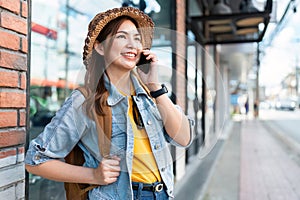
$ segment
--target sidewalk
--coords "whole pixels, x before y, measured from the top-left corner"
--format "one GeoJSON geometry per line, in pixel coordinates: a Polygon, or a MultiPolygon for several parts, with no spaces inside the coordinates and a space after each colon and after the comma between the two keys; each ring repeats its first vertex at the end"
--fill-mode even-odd
{"type": "Polygon", "coordinates": [[[234,122],[227,139],[221,139],[209,156],[195,164],[181,183],[177,185],[177,192],[175,195],[175,200],[300,200],[300,163],[293,159],[287,147],[273,134],[276,134],[265,126],[263,121],[253,119],[238,122],[234,122]],[[210,161],[210,167],[202,168],[204,164],[214,156],[214,161],[210,161]]]}

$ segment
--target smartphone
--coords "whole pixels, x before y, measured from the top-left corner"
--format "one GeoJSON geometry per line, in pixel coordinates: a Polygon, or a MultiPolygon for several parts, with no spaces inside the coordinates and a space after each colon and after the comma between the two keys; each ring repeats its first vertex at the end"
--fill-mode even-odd
{"type": "Polygon", "coordinates": [[[141,52],[141,56],[139,62],[137,63],[137,67],[143,71],[143,72],[147,74],[148,73],[150,68],[150,63],[153,61],[150,59],[151,60],[147,60],[145,55],[142,53],[141,52]]]}

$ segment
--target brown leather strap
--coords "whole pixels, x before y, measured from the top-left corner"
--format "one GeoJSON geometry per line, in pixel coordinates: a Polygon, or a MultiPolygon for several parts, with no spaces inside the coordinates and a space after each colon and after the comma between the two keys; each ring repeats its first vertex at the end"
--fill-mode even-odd
{"type": "MultiPolygon", "coordinates": [[[[97,129],[98,135],[98,143],[100,152],[103,157],[108,156],[110,153],[111,142],[112,126],[111,127],[112,121],[112,114],[111,109],[106,103],[108,102],[104,101],[102,105],[104,115],[100,115],[96,114],[95,108],[93,111],[93,114],[97,129]]],[[[86,88],[82,87],[78,87],[80,88],[76,88],[86,97],[87,97],[87,92],[86,88]]],[[[107,90],[103,95],[104,95],[104,99],[107,99],[109,94],[107,90]]]]}
{"type": "MultiPolygon", "coordinates": [[[[93,113],[94,119],[97,127],[98,137],[98,143],[100,152],[102,156],[109,155],[111,143],[112,125],[112,119],[111,108],[107,105],[102,105],[104,114],[102,115],[97,115],[94,108],[93,113]]],[[[96,185],[85,184],[75,183],[66,183],[65,181],[64,185],[66,193],[66,198],[69,200],[86,200],[87,198],[88,191],[98,186],[96,185]]],[[[74,165],[82,166],[84,162],[84,158],[82,150],[77,144],[72,150],[65,158],[66,163],[74,165]]],[[[87,89],[83,87],[77,88],[86,98],[88,94],[87,89]]],[[[106,91],[104,99],[105,98],[106,100],[109,94],[106,91]]]]}
{"type": "MultiPolygon", "coordinates": [[[[112,127],[112,115],[111,108],[107,105],[102,105],[104,115],[97,115],[94,109],[94,115],[96,120],[95,121],[97,126],[98,136],[98,142],[100,151],[102,156],[104,157],[109,156],[110,152],[111,143],[112,127]]],[[[105,95],[104,99],[107,99],[108,95],[109,95],[108,92],[106,92],[102,95],[105,95]]]]}

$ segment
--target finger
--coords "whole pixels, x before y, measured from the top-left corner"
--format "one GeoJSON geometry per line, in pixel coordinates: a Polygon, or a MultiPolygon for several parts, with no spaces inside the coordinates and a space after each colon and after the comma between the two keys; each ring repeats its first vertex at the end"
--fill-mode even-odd
{"type": "Polygon", "coordinates": [[[141,51],[143,52],[142,53],[145,55],[149,55],[151,51],[149,49],[145,49],[141,51]]]}
{"type": "Polygon", "coordinates": [[[149,50],[143,50],[142,53],[146,58],[146,60],[151,53],[151,51],[149,50]]]}
{"type": "Polygon", "coordinates": [[[151,62],[157,62],[158,60],[156,55],[151,54],[147,57],[153,61],[151,62]]]}
{"type": "Polygon", "coordinates": [[[107,165],[115,166],[119,166],[120,165],[120,161],[118,160],[108,159],[110,160],[106,160],[105,163],[107,165]]]}
{"type": "Polygon", "coordinates": [[[113,172],[111,171],[115,172],[119,172],[121,169],[119,165],[112,165],[105,163],[102,168],[103,168],[103,171],[113,172]]]}
{"type": "Polygon", "coordinates": [[[121,174],[118,172],[111,172],[109,176],[111,178],[116,178],[121,174]]]}
{"type": "Polygon", "coordinates": [[[103,158],[102,162],[107,163],[113,165],[119,165],[119,164],[121,160],[122,159],[117,156],[113,156],[109,157],[103,158]]]}
{"type": "Polygon", "coordinates": [[[119,172],[108,172],[110,173],[106,173],[104,177],[104,184],[109,184],[114,182],[117,181],[118,178],[120,174],[119,172]]]}
{"type": "Polygon", "coordinates": [[[109,184],[117,181],[117,177],[112,177],[114,178],[111,177],[107,179],[106,178],[106,183],[109,184]]]}
{"type": "Polygon", "coordinates": [[[115,155],[114,155],[110,157],[111,159],[121,161],[121,158],[115,155]]]}
{"type": "Polygon", "coordinates": [[[114,172],[118,172],[122,169],[118,166],[115,166],[109,165],[107,167],[106,165],[106,169],[109,171],[114,172]]]}

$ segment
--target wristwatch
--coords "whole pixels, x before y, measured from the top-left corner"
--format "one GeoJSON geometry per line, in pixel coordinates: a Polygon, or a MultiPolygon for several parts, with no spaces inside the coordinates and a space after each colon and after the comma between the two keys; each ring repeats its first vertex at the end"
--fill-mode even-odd
{"type": "Polygon", "coordinates": [[[154,91],[151,91],[150,94],[153,98],[156,98],[166,93],[168,93],[167,87],[163,84],[162,85],[161,84],[162,88],[158,90],[154,91]]]}

